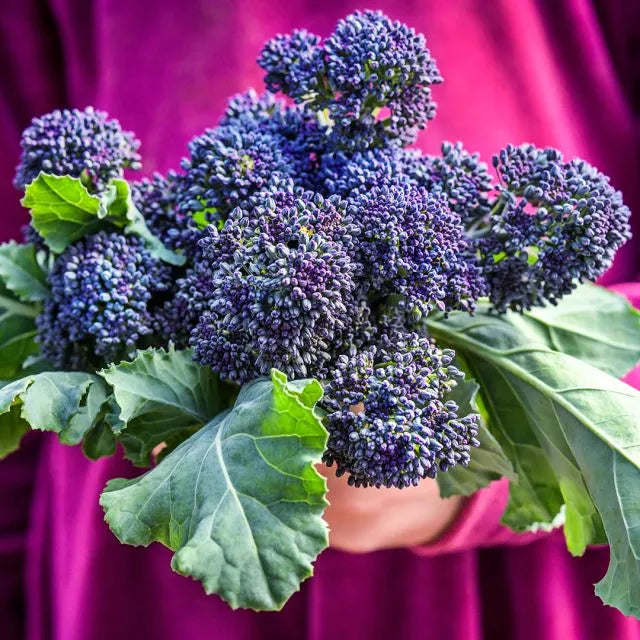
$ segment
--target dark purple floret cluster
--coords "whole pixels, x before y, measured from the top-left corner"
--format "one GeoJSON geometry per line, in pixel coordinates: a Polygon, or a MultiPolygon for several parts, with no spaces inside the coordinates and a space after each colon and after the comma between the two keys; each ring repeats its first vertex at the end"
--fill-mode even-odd
{"type": "Polygon", "coordinates": [[[400,22],[393,21],[379,11],[357,11],[339,22],[334,32],[325,40],[306,31],[296,31],[289,35],[280,35],[267,42],[258,61],[266,72],[265,83],[269,90],[286,94],[297,102],[307,104],[315,110],[325,112],[332,146],[351,151],[394,143],[405,144],[413,142],[418,131],[435,116],[435,106],[431,94],[431,86],[443,81],[422,35],[400,22]]]}
{"type": "Polygon", "coordinates": [[[248,127],[256,128],[272,133],[283,151],[295,168],[296,178],[300,179],[300,172],[306,173],[315,169],[317,160],[324,151],[326,143],[326,132],[319,121],[316,113],[302,105],[289,105],[268,92],[257,94],[253,89],[233,97],[229,101],[224,115],[220,122],[220,126],[237,126],[241,123],[248,127]]]}
{"type": "Polygon", "coordinates": [[[315,187],[324,193],[335,193],[344,197],[350,197],[390,183],[401,183],[407,187],[416,186],[424,187],[431,195],[441,194],[447,201],[451,210],[458,214],[463,224],[467,227],[489,215],[490,194],[495,188],[486,164],[481,161],[478,153],[468,153],[460,142],[454,143],[444,142],[442,148],[441,155],[424,155],[419,150],[398,148],[390,146],[349,153],[340,150],[326,153],[321,159],[315,187]]]}
{"type": "Polygon", "coordinates": [[[182,167],[185,172],[184,191],[179,205],[184,213],[192,216],[202,212],[214,221],[223,221],[228,212],[252,194],[269,187],[274,177],[283,178],[293,173],[293,165],[282,151],[272,133],[256,128],[244,122],[209,130],[190,142],[189,149],[190,155],[188,160],[183,161],[182,167]]]}
{"type": "Polygon", "coordinates": [[[402,296],[404,304],[418,315],[426,314],[435,308],[445,312],[456,310],[474,311],[476,299],[483,293],[484,286],[481,272],[468,254],[464,231],[459,215],[450,209],[447,201],[438,194],[434,198],[425,188],[393,185],[387,187],[375,188],[351,201],[347,220],[355,228],[352,250],[363,271],[363,281],[377,296],[394,295],[402,296]]]}
{"type": "MultiPolygon", "coordinates": [[[[125,356],[142,344],[173,344],[193,350],[194,358],[228,380],[243,384],[276,368],[291,378],[314,377],[324,382],[329,444],[325,459],[356,486],[408,486],[458,464],[468,464],[470,448],[477,445],[478,416],[462,417],[448,394],[462,375],[453,364],[454,355],[423,336],[425,314],[475,311],[479,299],[486,296],[499,313],[555,302],[582,281],[598,278],[629,235],[629,211],[604,175],[580,159],[566,162],[557,150],[508,146],[494,158],[495,180],[477,153],[469,153],[461,143],[444,143],[439,154],[427,155],[406,146],[436,113],[431,91],[442,79],[422,35],[376,11],[357,11],[340,22],[326,40],[303,30],[270,39],[259,56],[268,92],[249,91],[232,97],[218,126],[193,139],[181,171],[132,183],[132,200],[150,229],[169,249],[186,257],[186,265],[164,265],[133,236],[103,232],[81,239],[56,258],[50,277],[52,295],[38,321],[43,354],[63,368],[92,368],[125,356]]],[[[89,110],[56,112],[35,120],[23,137],[23,155],[16,182],[21,188],[41,170],[80,177],[96,193],[127,167],[138,167],[137,141],[103,113],[89,110]]],[[[168,256],[151,238],[149,246],[159,255],[168,256]]]]}
{"type": "Polygon", "coordinates": [[[172,341],[177,348],[188,348],[190,337],[200,318],[207,308],[212,291],[211,287],[212,265],[203,259],[200,252],[194,259],[194,264],[188,268],[184,274],[176,279],[174,287],[162,306],[157,309],[154,318],[154,329],[164,342],[172,341]]]}
{"type": "Polygon", "coordinates": [[[140,143],[132,133],[123,131],[117,120],[108,119],[107,113],[88,107],[84,110],[57,110],[33,120],[31,124],[23,133],[21,141],[22,152],[14,181],[16,188],[23,189],[41,172],[56,175],[68,175],[82,178],[90,191],[101,192],[112,178],[122,177],[124,168],[139,169],[141,165],[137,150],[140,143]]]}
{"type": "Polygon", "coordinates": [[[171,170],[165,177],[157,173],[150,179],[146,178],[131,184],[131,194],[133,203],[142,214],[149,230],[165,244],[169,249],[184,251],[188,256],[197,251],[197,244],[202,234],[192,216],[188,216],[178,208],[177,195],[180,188],[182,177],[171,170]]]}
{"type": "Polygon", "coordinates": [[[241,382],[266,374],[274,367],[293,377],[317,376],[323,377],[335,349],[350,342],[353,323],[364,311],[356,295],[355,265],[340,244],[329,239],[339,218],[342,203],[317,196],[311,198],[288,191],[278,191],[252,198],[244,208],[235,208],[220,231],[211,226],[209,237],[202,241],[203,259],[209,264],[211,276],[208,305],[191,336],[196,359],[210,365],[224,377],[241,382]]]}
{"type": "Polygon", "coordinates": [[[419,152],[393,147],[384,147],[349,153],[340,150],[327,153],[321,158],[319,169],[316,175],[316,183],[315,188],[325,194],[336,194],[342,197],[351,199],[367,193],[371,190],[392,183],[402,183],[409,186],[418,184],[406,171],[407,166],[419,152]]]}
{"type": "Polygon", "coordinates": [[[553,304],[576,287],[579,282],[597,279],[610,265],[615,253],[630,236],[629,209],[623,204],[621,194],[612,187],[607,177],[582,160],[564,161],[560,152],[554,149],[539,149],[530,144],[518,147],[508,146],[493,158],[501,182],[487,232],[479,237],[475,243],[489,290],[490,299],[497,311],[526,309],[549,302],[553,304]]]}
{"type": "Polygon", "coordinates": [[[490,210],[489,201],[489,194],[493,189],[493,182],[486,164],[480,160],[479,154],[466,151],[461,142],[454,143],[443,142],[440,156],[415,153],[404,161],[404,170],[409,178],[417,184],[424,187],[432,194],[441,193],[445,196],[451,209],[459,215],[463,223],[468,225],[487,216],[490,210]]]}
{"type": "Polygon", "coordinates": [[[57,367],[65,369],[89,370],[123,358],[137,346],[141,338],[152,333],[153,318],[151,309],[154,297],[168,290],[170,278],[169,268],[152,257],[137,238],[115,233],[100,232],[82,240],[66,249],[57,259],[50,275],[51,295],[37,320],[42,354],[57,367]]]}
{"type": "Polygon", "coordinates": [[[324,402],[329,432],[328,446],[323,459],[328,466],[337,465],[337,475],[349,474],[349,484],[356,486],[397,487],[416,485],[423,478],[436,476],[438,470],[444,471],[457,464],[465,466],[469,463],[471,447],[480,445],[476,438],[479,418],[475,413],[460,419],[456,403],[446,399],[448,393],[464,375],[452,364],[454,353],[450,350],[440,350],[432,342],[413,333],[378,337],[377,344],[350,356],[340,356],[332,373],[324,402]]]}
{"type": "Polygon", "coordinates": [[[303,107],[292,107],[270,97],[249,92],[232,98],[220,125],[193,139],[189,146],[189,157],[181,164],[185,174],[181,181],[181,191],[178,204],[181,212],[191,217],[201,215],[213,222],[224,221],[228,213],[254,193],[268,189],[278,181],[295,177],[302,182],[314,171],[316,160],[325,137],[315,116],[303,107]]]}
{"type": "Polygon", "coordinates": [[[299,103],[311,101],[316,94],[324,92],[326,88],[320,85],[325,71],[324,53],[321,47],[321,37],[302,29],[287,35],[279,34],[267,42],[260,53],[259,64],[267,72],[264,79],[265,86],[271,93],[282,93],[290,97],[299,103]]]}
{"type": "Polygon", "coordinates": [[[368,147],[380,140],[394,139],[403,144],[412,143],[418,130],[425,127],[427,122],[435,117],[435,106],[431,94],[431,85],[443,82],[434,60],[426,46],[425,37],[403,23],[391,20],[379,11],[364,11],[355,13],[340,21],[334,32],[324,43],[328,81],[334,93],[332,104],[328,107],[330,115],[335,122],[336,133],[342,138],[344,148],[368,147]],[[349,127],[342,131],[342,122],[357,123],[357,135],[352,136],[349,127]],[[387,113],[379,114],[383,108],[387,113]]]}

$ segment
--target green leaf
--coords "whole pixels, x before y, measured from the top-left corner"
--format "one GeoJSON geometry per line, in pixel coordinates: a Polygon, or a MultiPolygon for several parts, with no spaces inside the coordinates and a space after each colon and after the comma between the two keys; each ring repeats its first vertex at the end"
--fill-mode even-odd
{"type": "Polygon", "coordinates": [[[123,228],[132,220],[131,212],[133,208],[129,184],[123,179],[113,179],[100,199],[98,217],[103,218],[108,218],[109,222],[123,228]]]}
{"type": "Polygon", "coordinates": [[[60,253],[69,245],[84,236],[95,232],[104,227],[103,219],[108,213],[98,197],[90,194],[79,179],[68,176],[57,176],[41,173],[25,188],[25,195],[21,201],[23,205],[31,210],[32,219],[31,223],[54,253],[60,253]]]}
{"type": "Polygon", "coordinates": [[[537,440],[530,420],[517,397],[504,382],[500,369],[485,361],[475,360],[472,371],[481,388],[481,396],[487,409],[489,430],[495,438],[510,461],[517,475],[517,480],[510,483],[509,501],[502,519],[503,523],[517,531],[533,531],[551,528],[563,506],[563,498],[554,472],[537,440]]]}
{"type": "Polygon", "coordinates": [[[581,442],[573,442],[580,464],[583,469],[594,500],[600,510],[610,545],[610,556],[608,570],[604,577],[595,587],[596,594],[606,603],[616,607],[626,615],[640,617],[640,582],[638,577],[640,570],[640,507],[637,494],[638,482],[638,466],[617,453],[599,445],[597,438],[588,432],[573,435],[584,438],[581,442]],[[611,469],[611,473],[600,473],[600,469],[611,469]]]}
{"type": "Polygon", "coordinates": [[[123,428],[125,424],[120,421],[119,416],[120,409],[113,395],[110,395],[104,403],[100,412],[95,421],[93,426],[85,435],[82,442],[83,452],[88,459],[97,460],[100,458],[110,456],[114,454],[116,449],[116,440],[115,433],[123,428]]]}
{"type": "Polygon", "coordinates": [[[125,227],[125,233],[136,235],[144,241],[146,247],[154,257],[167,263],[176,266],[184,265],[186,261],[185,256],[174,252],[165,247],[161,240],[150,231],[142,214],[136,207],[132,200],[130,186],[125,180],[116,179],[111,182],[110,187],[103,198],[101,203],[108,211],[110,221],[116,220],[120,225],[125,227]]]}
{"type": "Polygon", "coordinates": [[[312,405],[323,393],[318,381],[308,381],[302,390],[287,383],[285,375],[273,370],[271,380],[260,379],[247,384],[241,390],[234,407],[220,415],[178,447],[157,466],[139,478],[111,480],[100,498],[108,524],[122,543],[145,545],[158,541],[175,551],[171,565],[176,572],[201,580],[207,593],[217,593],[232,606],[262,610],[279,610],[304,579],[312,575],[312,561],[327,545],[327,526],[321,516],[326,504],[326,483],[314,467],[320,460],[326,444],[327,434],[312,405]]]}
{"type": "Polygon", "coordinates": [[[18,449],[22,438],[29,430],[29,425],[20,417],[20,407],[17,405],[10,407],[8,411],[0,415],[0,460],[18,449]]]}
{"type": "Polygon", "coordinates": [[[88,459],[97,460],[103,457],[108,457],[114,455],[116,448],[116,440],[114,435],[108,424],[103,420],[99,420],[86,434],[82,444],[83,452],[88,459]]]}
{"type": "Polygon", "coordinates": [[[15,378],[21,370],[25,361],[28,357],[38,353],[39,348],[35,341],[37,332],[34,320],[28,317],[4,313],[0,317],[0,380],[15,378]]]}
{"type": "Polygon", "coordinates": [[[437,477],[442,497],[449,497],[453,495],[462,495],[467,496],[486,486],[491,482],[505,476],[512,480],[516,480],[516,475],[511,464],[496,439],[487,428],[483,414],[478,404],[477,393],[479,388],[476,382],[472,380],[464,380],[457,385],[451,393],[447,396],[447,400],[454,400],[459,408],[458,414],[462,417],[472,413],[479,413],[481,416],[478,437],[481,446],[473,450],[471,460],[467,467],[456,465],[444,473],[439,473],[437,477]]]}
{"type": "Polygon", "coordinates": [[[602,287],[590,283],[579,287],[556,306],[536,307],[516,322],[527,323],[532,333],[551,349],[572,355],[616,377],[622,377],[640,361],[640,313],[623,297],[602,287]]]}
{"type": "Polygon", "coordinates": [[[8,290],[12,292],[20,299],[27,302],[41,301],[49,297],[50,293],[46,280],[46,275],[38,263],[36,256],[36,248],[31,244],[18,244],[13,241],[0,245],[0,278],[8,290]]]}
{"type": "Polygon", "coordinates": [[[124,179],[114,179],[101,197],[90,194],[80,179],[69,176],[57,176],[41,173],[26,188],[21,204],[31,210],[32,219],[31,223],[54,253],[60,253],[68,246],[83,237],[113,225],[141,238],[151,253],[157,258],[174,265],[184,265],[186,258],[169,250],[148,229],[142,215],[133,204],[129,185],[124,179]]]}
{"type": "Polygon", "coordinates": [[[16,379],[42,371],[33,369],[30,363],[38,357],[39,349],[35,339],[37,334],[35,320],[38,310],[36,305],[26,304],[18,301],[14,294],[5,287],[4,283],[0,279],[0,387],[5,386],[16,379]]]}
{"type": "Polygon", "coordinates": [[[0,379],[0,388],[7,386],[9,384],[14,382],[19,379],[45,372],[52,371],[52,364],[40,357],[35,356],[32,358],[27,358],[21,370],[16,375],[11,378],[4,379],[0,379]]]}
{"type": "Polygon", "coordinates": [[[0,448],[0,452],[5,454],[17,447],[19,440],[18,434],[23,435],[29,428],[56,432],[64,444],[78,444],[85,434],[93,425],[106,398],[106,388],[104,382],[98,377],[89,373],[45,372],[24,377],[0,387],[0,448]]]}
{"type": "Polygon", "coordinates": [[[35,322],[35,318],[38,312],[37,305],[26,304],[17,300],[14,293],[6,288],[4,283],[0,278],[0,386],[18,377],[28,375],[23,370],[26,361],[34,356],[40,351],[35,339],[37,332],[35,322]]]}
{"type": "Polygon", "coordinates": [[[98,378],[92,377],[91,381],[88,385],[86,394],[80,403],[77,412],[69,420],[67,426],[62,429],[58,432],[59,438],[63,444],[74,445],[81,443],[86,435],[92,430],[97,421],[102,416],[102,409],[108,397],[106,385],[98,378]]]}
{"type": "Polygon", "coordinates": [[[129,185],[125,180],[113,180],[111,187],[112,191],[108,193],[106,201],[111,216],[115,215],[123,217],[126,221],[125,233],[136,235],[144,241],[146,247],[154,257],[174,266],[181,266],[185,264],[186,260],[185,256],[174,252],[165,247],[161,240],[150,231],[143,216],[133,202],[129,185]]]}
{"type": "Polygon", "coordinates": [[[35,303],[30,304],[21,302],[17,299],[16,295],[8,289],[2,279],[0,277],[0,313],[5,313],[11,315],[23,316],[29,318],[35,319],[39,313],[39,305],[35,303]]]}
{"type": "Polygon", "coordinates": [[[187,438],[227,407],[230,388],[219,381],[219,377],[209,368],[196,363],[190,350],[177,351],[172,348],[168,351],[152,349],[140,352],[133,361],[112,365],[100,373],[113,389],[113,393],[119,409],[120,425],[114,425],[114,431],[124,447],[126,457],[137,465],[144,466],[149,464],[152,450],[160,443],[168,441],[177,443],[187,438]]]}
{"type": "Polygon", "coordinates": [[[491,417],[490,426],[518,473],[518,482],[511,487],[530,485],[542,503],[551,503],[554,492],[559,491],[566,508],[564,530],[568,548],[574,554],[582,554],[587,544],[608,541],[611,551],[609,571],[596,590],[604,600],[629,615],[640,616],[640,556],[640,512],[637,488],[640,484],[640,393],[606,373],[568,355],[554,351],[541,344],[532,344],[528,332],[523,332],[515,314],[489,315],[482,310],[474,317],[460,313],[453,314],[446,320],[440,315],[427,320],[430,332],[441,342],[460,352],[481,387],[491,417]],[[525,462],[531,474],[544,459],[551,473],[545,472],[551,494],[544,495],[545,483],[529,482],[525,462]],[[524,444],[515,459],[501,438],[524,444]],[[553,476],[557,489],[550,485],[553,476]]]}
{"type": "Polygon", "coordinates": [[[0,281],[0,312],[5,312],[14,315],[18,315],[31,318],[36,318],[39,313],[37,306],[19,302],[14,296],[3,287],[0,281]]]}

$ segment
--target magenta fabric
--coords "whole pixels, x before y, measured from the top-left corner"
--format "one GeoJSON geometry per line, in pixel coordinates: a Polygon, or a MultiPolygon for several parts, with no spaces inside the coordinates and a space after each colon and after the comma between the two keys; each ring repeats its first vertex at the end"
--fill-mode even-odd
{"type": "MultiPolygon", "coordinates": [[[[446,81],[435,90],[440,112],[418,143],[433,152],[443,139],[460,140],[486,157],[509,141],[558,146],[569,156],[580,155],[610,175],[634,211],[640,212],[637,115],[638,89],[632,46],[638,27],[630,2],[621,1],[443,0],[356,2],[323,1],[209,0],[137,2],[127,0],[7,0],[0,11],[0,129],[4,148],[0,158],[0,239],[16,237],[25,217],[10,183],[17,154],[19,134],[30,118],[54,107],[94,105],[106,109],[140,136],[146,172],[176,167],[190,137],[216,122],[229,94],[260,84],[261,73],[253,61],[262,42],[274,33],[302,26],[327,35],[339,17],[356,8],[378,7],[425,33],[446,81]]],[[[160,547],[137,549],[119,545],[102,520],[97,496],[109,478],[136,473],[118,458],[90,464],[77,449],[66,448],[45,436],[0,465],[0,637],[15,640],[80,640],[213,638],[225,640],[357,638],[414,638],[547,640],[640,638],[640,624],[599,603],[591,585],[605,573],[608,551],[595,548],[578,560],[567,555],[560,533],[521,539],[499,527],[498,520],[506,496],[504,482],[474,496],[455,525],[438,543],[427,547],[354,555],[328,550],[318,560],[315,574],[279,613],[233,612],[216,597],[206,597],[198,584],[170,572],[168,551],[160,547]]],[[[638,272],[638,241],[628,243],[603,281],[609,284],[635,280],[638,272]]],[[[625,290],[639,302],[638,284],[625,290]]],[[[640,387],[640,372],[628,378],[640,387]]]]}

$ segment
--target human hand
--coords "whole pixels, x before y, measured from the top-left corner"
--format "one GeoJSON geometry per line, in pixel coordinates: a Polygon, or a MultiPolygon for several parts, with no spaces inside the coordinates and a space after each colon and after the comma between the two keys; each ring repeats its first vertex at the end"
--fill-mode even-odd
{"type": "Polygon", "coordinates": [[[391,488],[355,488],[348,485],[346,475],[339,478],[335,476],[335,469],[320,465],[316,468],[327,478],[329,506],[323,514],[330,526],[330,546],[345,551],[360,553],[389,548],[408,547],[435,541],[453,523],[464,502],[464,498],[457,496],[446,499],[440,497],[437,481],[425,478],[418,486],[403,489],[391,488]]]}

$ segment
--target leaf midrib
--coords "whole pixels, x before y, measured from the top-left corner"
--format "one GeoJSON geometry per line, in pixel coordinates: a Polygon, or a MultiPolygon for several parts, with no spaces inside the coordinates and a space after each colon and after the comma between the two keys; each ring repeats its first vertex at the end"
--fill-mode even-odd
{"type": "MultiPolygon", "coordinates": [[[[614,443],[604,438],[602,433],[596,429],[594,424],[561,395],[555,395],[556,390],[544,383],[538,378],[529,374],[526,370],[504,357],[504,352],[479,342],[465,335],[459,331],[449,331],[442,323],[427,320],[428,327],[436,327],[436,334],[440,328],[440,334],[453,345],[459,344],[465,346],[475,354],[479,359],[484,360],[495,366],[503,368],[535,389],[561,406],[583,424],[601,441],[606,442],[609,447],[637,467],[638,463],[622,450],[614,443]]],[[[539,352],[556,353],[547,348],[535,346],[531,347],[518,349],[519,352],[539,352]]],[[[574,359],[566,354],[562,354],[566,357],[574,359]]]]}
{"type": "Polygon", "coordinates": [[[12,299],[6,296],[0,295],[0,309],[4,309],[7,313],[25,317],[34,318],[38,316],[38,311],[36,307],[12,299]]]}
{"type": "MultiPolygon", "coordinates": [[[[517,461],[518,468],[515,469],[518,479],[519,485],[526,485],[528,489],[533,495],[537,495],[537,489],[538,483],[533,483],[524,469],[521,463],[519,452],[520,449],[534,447],[529,443],[523,443],[515,441],[511,438],[509,431],[504,425],[500,411],[494,410],[491,415],[495,422],[497,422],[504,438],[507,440],[517,461]]],[[[501,370],[495,364],[490,362],[490,365],[496,368],[498,374],[510,388],[517,398],[518,397],[501,370]]],[[[485,401],[494,407],[496,406],[492,397],[488,397],[485,401]]],[[[541,506],[547,511],[549,511],[547,505],[540,501],[541,506]]],[[[528,418],[528,414],[523,406],[523,411],[528,418]]],[[[476,376],[481,379],[482,373],[476,376]]]]}

